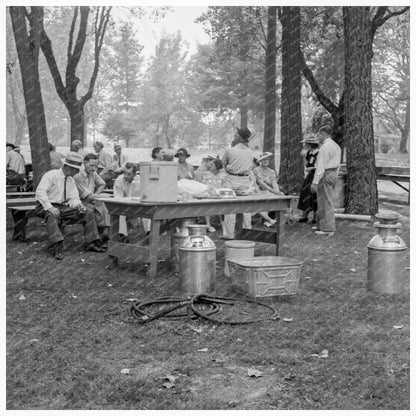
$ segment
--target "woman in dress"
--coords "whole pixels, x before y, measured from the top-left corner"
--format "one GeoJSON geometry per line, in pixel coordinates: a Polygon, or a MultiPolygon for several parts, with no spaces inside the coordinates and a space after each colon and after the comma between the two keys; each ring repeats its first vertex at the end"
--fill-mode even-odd
{"type": "MultiPolygon", "coordinates": [[[[261,192],[271,193],[276,195],[280,195],[282,194],[277,183],[277,175],[274,169],[269,168],[269,164],[274,153],[268,152],[264,152],[259,157],[257,161],[259,165],[253,169],[253,173],[254,173],[259,190],[261,192]]],[[[277,222],[269,216],[267,212],[260,212],[259,215],[263,217],[267,221],[263,222],[266,227],[270,227],[277,222]]]]}
{"type": "Polygon", "coordinates": [[[317,201],[316,193],[310,193],[310,186],[313,180],[315,172],[315,165],[319,149],[319,141],[313,137],[308,137],[302,142],[304,145],[304,163],[306,175],[300,192],[298,205],[298,209],[302,210],[302,216],[297,222],[303,223],[307,223],[309,213],[313,210],[313,219],[312,223],[316,223],[317,201]]]}

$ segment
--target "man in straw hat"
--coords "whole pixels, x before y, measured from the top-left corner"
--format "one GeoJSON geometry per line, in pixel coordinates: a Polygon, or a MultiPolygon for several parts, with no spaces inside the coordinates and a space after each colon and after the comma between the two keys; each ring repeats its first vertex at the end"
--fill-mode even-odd
{"type": "Polygon", "coordinates": [[[317,196],[317,224],[315,233],[318,235],[325,235],[332,236],[336,230],[334,204],[334,193],[341,161],[341,150],[337,143],[331,139],[331,135],[332,129],[330,125],[324,125],[318,130],[317,137],[321,146],[317,157],[315,173],[310,189],[312,193],[316,192],[317,196]]]}
{"type": "Polygon", "coordinates": [[[63,234],[64,220],[68,219],[82,222],[84,226],[84,231],[87,251],[98,252],[106,251],[100,247],[100,238],[97,227],[93,210],[84,206],[80,201],[79,194],[73,176],[79,172],[83,163],[83,159],[80,154],[71,151],[67,155],[61,169],[52,169],[44,174],[36,190],[36,195],[37,205],[35,209],[36,214],[46,220],[46,225],[48,236],[49,250],[54,257],[59,260],[63,259],[62,251],[64,238],[63,234]]]}

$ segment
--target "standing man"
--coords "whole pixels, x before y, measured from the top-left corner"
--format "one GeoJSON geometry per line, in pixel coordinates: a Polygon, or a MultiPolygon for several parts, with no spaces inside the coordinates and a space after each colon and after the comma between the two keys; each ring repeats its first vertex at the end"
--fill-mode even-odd
{"type": "MultiPolygon", "coordinates": [[[[248,146],[251,135],[250,129],[246,128],[241,129],[237,128],[232,143],[232,147],[226,150],[222,158],[222,163],[227,175],[222,186],[235,190],[250,189],[254,186],[250,176],[252,173],[254,156],[253,152],[248,146]]],[[[234,234],[235,224],[236,218],[235,214],[228,214],[224,216],[223,231],[222,239],[234,239],[234,234]]],[[[251,228],[251,213],[243,213],[243,224],[244,228],[251,228]]]]}
{"type": "Polygon", "coordinates": [[[331,139],[331,126],[325,125],[317,132],[317,137],[321,146],[317,157],[315,174],[310,189],[311,193],[317,193],[317,225],[315,233],[319,235],[324,235],[333,236],[336,229],[334,205],[334,192],[337,181],[339,168],[341,161],[341,150],[337,143],[331,139]]]}
{"type": "Polygon", "coordinates": [[[86,245],[86,251],[101,252],[106,251],[100,247],[100,239],[97,228],[93,211],[82,204],[73,177],[81,168],[83,160],[81,155],[75,152],[69,152],[61,169],[52,169],[44,174],[36,190],[36,196],[37,204],[35,211],[38,216],[45,219],[49,243],[49,250],[54,257],[59,260],[63,259],[62,251],[64,238],[63,234],[64,220],[69,219],[83,222],[86,245]]]}
{"type": "MultiPolygon", "coordinates": [[[[138,168],[137,169],[137,165],[131,162],[126,162],[124,169],[124,174],[118,176],[114,183],[114,189],[113,193],[115,198],[120,198],[127,197],[131,196],[131,185],[138,168]]],[[[129,243],[126,216],[120,216],[119,223],[119,233],[120,241],[124,243],[129,243]]]]}
{"type": "Polygon", "coordinates": [[[114,147],[114,151],[115,153],[113,158],[114,170],[115,175],[117,176],[123,173],[124,171],[124,167],[127,162],[127,156],[122,152],[122,148],[120,144],[115,142],[114,147]]]}
{"type": "Polygon", "coordinates": [[[100,141],[96,141],[93,145],[94,149],[98,156],[98,168],[97,172],[106,183],[106,187],[111,189],[113,186],[114,171],[113,160],[112,156],[104,150],[104,144],[100,141]]]}
{"type": "Polygon", "coordinates": [[[97,225],[101,240],[101,247],[106,248],[107,242],[109,238],[108,232],[110,224],[110,220],[108,211],[105,206],[104,202],[95,199],[97,198],[105,188],[105,181],[97,174],[98,156],[93,153],[89,153],[84,158],[83,165],[85,166],[73,177],[80,196],[81,201],[86,207],[90,208],[94,211],[96,223],[97,225]]]}
{"type": "Polygon", "coordinates": [[[6,185],[15,185],[17,186],[25,184],[25,166],[24,162],[22,158],[15,150],[15,145],[11,143],[7,142],[6,145],[6,185]]]}

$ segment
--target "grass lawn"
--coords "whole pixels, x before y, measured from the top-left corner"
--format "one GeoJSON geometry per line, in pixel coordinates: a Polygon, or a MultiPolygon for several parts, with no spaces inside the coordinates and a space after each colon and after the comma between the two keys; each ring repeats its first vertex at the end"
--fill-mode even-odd
{"type": "MultiPolygon", "coordinates": [[[[7,220],[7,410],[48,409],[314,409],[410,409],[409,368],[410,364],[409,269],[405,271],[406,291],[396,295],[377,294],[366,291],[367,269],[367,244],[376,231],[369,222],[337,221],[338,231],[334,237],[316,236],[307,224],[290,223],[286,225],[285,243],[280,255],[304,261],[298,294],[290,299],[269,299],[268,303],[278,311],[280,319],[245,325],[217,325],[207,320],[161,319],[142,325],[130,316],[129,309],[133,301],[178,294],[178,277],[161,262],[158,275],[154,280],[147,279],[145,269],[113,268],[107,254],[83,253],[79,226],[67,227],[65,258],[59,263],[45,252],[46,233],[38,218],[29,220],[29,243],[11,242],[11,220],[7,220]],[[318,356],[323,350],[329,351],[326,359],[318,356]]],[[[230,282],[223,274],[223,243],[218,232],[212,237],[217,245],[217,295],[236,297],[230,288],[230,282]]],[[[383,208],[394,209],[402,214],[402,238],[410,245],[409,206],[384,204],[383,208]]],[[[273,255],[273,246],[256,243],[256,255],[273,255]]],[[[169,240],[165,238],[160,259],[169,255],[169,240]]]]}

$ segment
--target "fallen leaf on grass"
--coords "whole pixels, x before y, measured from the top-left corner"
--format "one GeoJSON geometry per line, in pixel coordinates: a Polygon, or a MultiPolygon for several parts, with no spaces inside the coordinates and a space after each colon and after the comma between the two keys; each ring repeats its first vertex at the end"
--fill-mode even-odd
{"type": "Polygon", "coordinates": [[[293,318],[283,318],[283,321],[288,322],[294,321],[293,320],[293,318]]]}
{"type": "Polygon", "coordinates": [[[398,326],[393,326],[394,329],[401,329],[405,326],[403,325],[396,325],[398,326]]]}
{"type": "Polygon", "coordinates": [[[356,269],[352,268],[349,270],[352,272],[356,272],[356,269]]]}
{"type": "Polygon", "coordinates": [[[262,377],[262,372],[256,369],[248,369],[247,372],[247,376],[250,377],[254,377],[259,378],[257,377],[262,377]]]}
{"type": "Polygon", "coordinates": [[[318,354],[311,354],[312,357],[324,358],[328,358],[329,354],[328,355],[328,350],[325,349],[318,354]]]}
{"type": "Polygon", "coordinates": [[[308,280],[312,278],[309,276],[304,277],[305,280],[308,280]]]}
{"type": "Polygon", "coordinates": [[[77,295],[72,294],[72,296],[71,294],[72,298],[76,299],[77,297],[77,295]]]}
{"type": "Polygon", "coordinates": [[[130,370],[126,368],[126,369],[121,370],[121,373],[124,374],[130,374],[130,370]]]}
{"type": "Polygon", "coordinates": [[[198,333],[202,333],[203,331],[203,329],[202,328],[198,328],[192,325],[188,324],[186,325],[192,330],[198,333]]]}
{"type": "Polygon", "coordinates": [[[316,261],[315,262],[319,261],[319,259],[312,259],[312,261],[316,261]]]}
{"type": "Polygon", "coordinates": [[[26,299],[24,295],[22,294],[19,298],[19,300],[25,300],[26,299]]]}
{"type": "Polygon", "coordinates": [[[85,263],[86,260],[81,258],[81,262],[84,263],[85,263]]]}
{"type": "Polygon", "coordinates": [[[238,342],[242,342],[242,339],[241,338],[237,338],[236,341],[238,342]]]}
{"type": "Polygon", "coordinates": [[[137,298],[128,298],[127,301],[132,302],[137,302],[138,301],[137,298]]]}
{"type": "Polygon", "coordinates": [[[175,387],[175,382],[177,378],[177,377],[170,375],[168,375],[163,378],[167,380],[169,380],[164,383],[163,384],[164,387],[168,389],[175,387]]]}
{"type": "Polygon", "coordinates": [[[201,348],[203,349],[199,349],[196,351],[201,352],[207,352],[208,350],[208,348],[201,348]]]}
{"type": "Polygon", "coordinates": [[[107,287],[112,287],[113,286],[110,282],[109,284],[108,282],[107,287]]]}
{"type": "Polygon", "coordinates": [[[29,342],[39,342],[39,340],[37,339],[33,339],[29,340],[29,342]]]}

